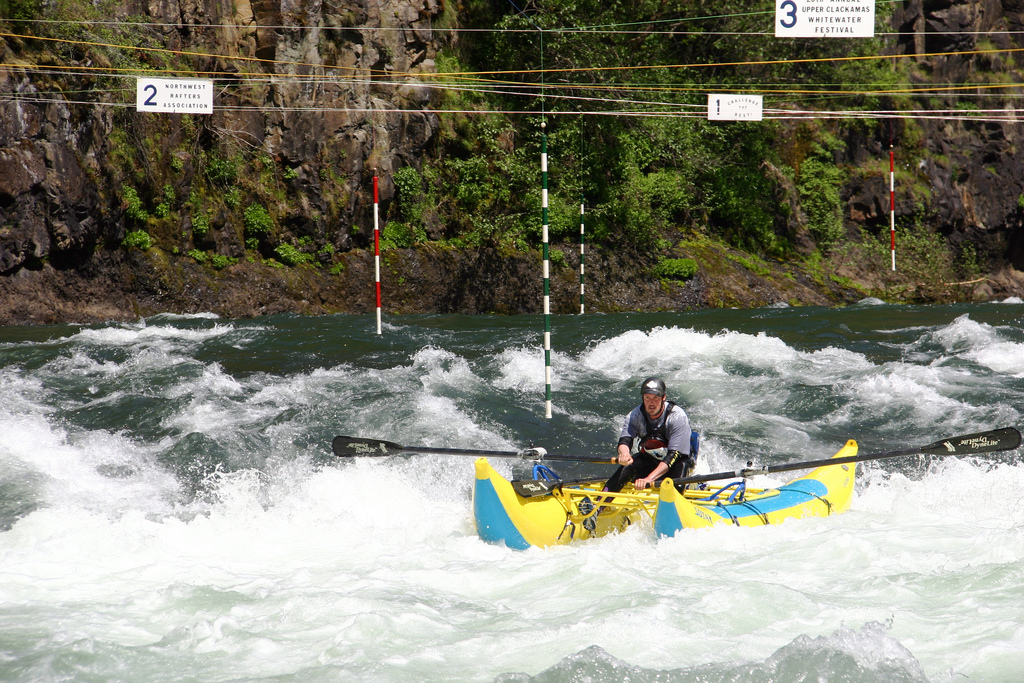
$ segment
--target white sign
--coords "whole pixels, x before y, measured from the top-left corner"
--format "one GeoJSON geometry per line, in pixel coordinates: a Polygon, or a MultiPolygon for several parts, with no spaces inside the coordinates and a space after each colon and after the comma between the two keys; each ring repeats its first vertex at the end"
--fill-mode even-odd
{"type": "Polygon", "coordinates": [[[819,38],[844,37],[874,37],[875,0],[776,0],[775,37],[819,38]]]}
{"type": "Polygon", "coordinates": [[[137,111],[205,114],[213,114],[213,81],[208,79],[181,79],[137,78],[137,111]]]}
{"type": "Polygon", "coordinates": [[[763,110],[763,95],[746,95],[708,94],[708,120],[733,121],[761,121],[763,110]]]}

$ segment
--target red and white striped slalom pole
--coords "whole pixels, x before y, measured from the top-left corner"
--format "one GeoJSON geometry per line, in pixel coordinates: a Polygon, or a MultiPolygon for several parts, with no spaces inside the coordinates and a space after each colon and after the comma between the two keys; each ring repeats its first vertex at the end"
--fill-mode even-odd
{"type": "Polygon", "coordinates": [[[890,212],[891,234],[891,268],[894,273],[896,270],[896,265],[895,252],[896,248],[895,225],[895,220],[894,216],[895,210],[894,177],[894,152],[892,146],[892,142],[890,142],[890,212]]]}
{"type": "Polygon", "coordinates": [[[378,178],[375,174],[373,178],[374,227],[375,278],[376,298],[376,331],[378,335],[382,334],[381,292],[380,271],[380,251],[379,228],[379,201],[378,178]]]}

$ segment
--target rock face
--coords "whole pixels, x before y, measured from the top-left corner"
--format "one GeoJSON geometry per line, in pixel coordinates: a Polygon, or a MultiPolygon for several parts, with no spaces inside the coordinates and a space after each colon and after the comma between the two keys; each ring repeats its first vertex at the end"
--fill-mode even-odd
{"type": "MultiPolygon", "coordinates": [[[[437,98],[416,76],[433,70],[438,43],[429,27],[441,10],[436,0],[384,0],[326,3],[316,0],[151,0],[136,8],[125,2],[119,20],[141,11],[155,23],[167,25],[159,32],[148,28],[147,42],[178,50],[217,56],[195,57],[194,70],[219,75],[237,72],[239,62],[266,76],[259,86],[226,85],[218,94],[216,112],[201,122],[197,138],[211,147],[224,142],[263,151],[278,168],[288,169],[290,183],[301,196],[299,212],[282,218],[302,232],[317,216],[331,216],[333,226],[319,226],[321,240],[343,249],[366,239],[351,227],[368,225],[372,200],[367,181],[376,171],[382,178],[378,194],[385,205],[392,199],[391,171],[415,161],[437,132],[437,115],[420,112],[437,98]],[[324,166],[337,175],[335,196],[324,196],[322,179],[324,166]],[[389,75],[403,74],[400,86],[389,75]]],[[[162,137],[157,147],[182,147],[184,116],[139,114],[103,105],[76,104],[38,92],[39,75],[32,69],[13,67],[26,42],[15,37],[0,43],[6,66],[0,67],[0,92],[4,93],[0,129],[0,273],[7,277],[20,267],[36,267],[44,259],[59,267],[88,258],[99,242],[119,242],[125,235],[123,187],[147,184],[146,169],[139,169],[143,181],[112,172],[119,150],[113,138],[118,127],[127,129],[141,161],[156,167],[161,163],[176,163],[183,171],[177,184],[186,191],[203,161],[201,153],[180,152],[169,162],[156,150],[144,150],[141,137],[162,137]],[[142,120],[161,115],[164,121],[142,120]]],[[[222,234],[230,218],[214,215],[216,252],[238,256],[241,240],[222,234]]],[[[109,65],[109,59],[97,48],[72,66],[109,65]]]]}
{"type": "MultiPolygon", "coordinates": [[[[0,39],[0,324],[98,320],[158,312],[215,310],[229,316],[284,311],[362,311],[373,222],[373,175],[383,216],[395,196],[394,171],[419,164],[439,134],[438,91],[430,86],[437,53],[451,34],[431,30],[445,12],[440,0],[125,0],[113,19],[148,17],[154,26],[138,28],[137,45],[154,51],[110,53],[93,44],[53,56],[25,37],[0,39]],[[52,65],[104,72],[117,59],[133,59],[132,68],[173,71],[175,65],[218,79],[217,107],[211,116],[137,114],[127,93],[121,107],[89,92],[96,79],[42,76],[38,67],[52,65]],[[244,259],[256,249],[265,257],[283,258],[274,245],[293,244],[298,258],[315,259],[334,273],[282,273],[244,259]],[[147,253],[119,248],[128,231],[148,228],[163,246],[147,253]],[[257,206],[274,217],[274,241],[260,230],[257,206]],[[222,258],[216,272],[183,256],[194,251],[202,258],[222,258]],[[60,87],[88,94],[61,96],[60,87]],[[240,166],[232,160],[243,153],[250,160],[240,166]]],[[[880,122],[874,135],[850,135],[838,161],[853,168],[886,154],[890,133],[896,140],[900,182],[897,191],[897,221],[934,225],[956,250],[969,247],[989,277],[983,295],[1021,295],[1024,265],[1024,153],[1019,122],[951,122],[929,117],[910,124],[880,122]],[[927,158],[905,159],[899,145],[913,134],[926,141],[927,158]]],[[[894,10],[893,25],[902,35],[894,50],[918,57],[920,82],[973,83],[978,73],[1016,74],[1006,54],[988,50],[1019,48],[1024,24],[1024,0],[908,0],[894,10]]],[[[739,267],[715,270],[727,284],[717,290],[707,268],[685,288],[651,283],[642,262],[615,265],[616,255],[603,254],[591,277],[605,278],[592,303],[610,310],[764,304],[785,301],[826,304],[850,299],[855,293],[798,276],[773,281],[739,267]]],[[[524,296],[524,277],[538,266],[533,255],[508,256],[484,249],[462,253],[421,251],[398,277],[423,284],[418,296],[392,291],[393,308],[401,311],[537,312],[540,297],[524,296]]],[[[847,227],[888,230],[889,178],[876,172],[854,172],[844,191],[847,227]]],[[[111,73],[103,83],[130,90],[134,80],[111,73]]],[[[813,252],[814,244],[794,227],[800,253],[813,252]]],[[[572,303],[573,276],[564,273],[564,298],[572,303]]]]}
{"type": "MultiPolygon", "coordinates": [[[[1008,267],[1024,271],[1024,154],[1021,121],[1011,102],[1021,93],[1019,74],[1005,50],[1019,50],[1022,46],[1021,30],[1024,26],[1024,3],[1019,0],[976,0],[968,3],[951,0],[912,0],[897,5],[891,22],[900,35],[895,53],[917,55],[917,86],[925,87],[929,83],[962,84],[962,91],[937,90],[935,109],[955,110],[964,106],[991,110],[1010,121],[951,121],[939,115],[915,119],[915,131],[902,122],[880,122],[877,138],[873,142],[856,141],[847,152],[852,159],[864,151],[877,157],[885,153],[894,136],[897,167],[896,216],[898,223],[919,222],[934,226],[947,237],[956,252],[962,245],[971,245],[984,269],[994,273],[1008,267]],[[900,143],[913,134],[923,139],[928,157],[907,159],[900,143]]],[[[889,177],[855,178],[846,189],[849,221],[877,230],[889,227],[889,177]]]]}
{"type": "MultiPolygon", "coordinates": [[[[79,268],[58,269],[45,262],[38,270],[20,269],[0,282],[0,320],[5,324],[91,323],[112,320],[131,320],[167,311],[182,313],[210,312],[232,318],[284,313],[319,314],[340,312],[358,314],[373,313],[375,306],[373,253],[355,249],[338,258],[344,270],[335,276],[314,268],[281,269],[244,261],[217,271],[188,259],[172,258],[156,248],[148,250],[100,250],[79,268]]],[[[706,244],[696,252],[702,270],[687,282],[664,282],[646,275],[640,255],[596,249],[588,255],[586,311],[675,311],[727,306],[746,307],[797,304],[825,306],[856,301],[864,295],[850,287],[773,264],[759,263],[751,270],[733,259],[744,260],[738,251],[706,244]]],[[[484,248],[459,250],[428,247],[387,251],[382,258],[382,296],[385,313],[459,313],[536,314],[542,311],[541,271],[537,255],[484,248]]],[[[552,313],[573,314],[579,311],[579,272],[567,266],[553,267],[550,282],[552,313]]]]}

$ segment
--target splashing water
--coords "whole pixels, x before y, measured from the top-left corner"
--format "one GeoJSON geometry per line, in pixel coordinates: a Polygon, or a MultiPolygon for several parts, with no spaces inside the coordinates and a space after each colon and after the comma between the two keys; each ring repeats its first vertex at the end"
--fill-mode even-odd
{"type": "MultiPolygon", "coordinates": [[[[649,315],[629,314],[555,318],[553,332],[555,417],[543,420],[544,379],[539,317],[403,316],[389,319],[380,338],[366,317],[219,319],[214,316],[158,316],[135,324],[0,329],[0,681],[55,680],[535,681],[1014,680],[1024,665],[1024,470],[1015,452],[966,459],[900,458],[859,466],[854,508],[843,515],[760,528],[711,528],[656,541],[649,525],[578,545],[521,552],[480,542],[471,520],[472,458],[423,455],[337,460],[328,448],[334,434],[374,437],[414,445],[511,451],[532,443],[563,454],[608,455],[643,376],[660,374],[704,437],[699,472],[827,457],[855,437],[864,453],[930,443],[941,437],[1024,423],[1024,306],[1009,302],[975,306],[901,307],[869,302],[843,310],[794,308],[649,315]]],[[[558,467],[564,477],[610,474],[610,468],[583,464],[558,467]]],[[[505,475],[529,476],[521,461],[494,460],[505,475]]]]}

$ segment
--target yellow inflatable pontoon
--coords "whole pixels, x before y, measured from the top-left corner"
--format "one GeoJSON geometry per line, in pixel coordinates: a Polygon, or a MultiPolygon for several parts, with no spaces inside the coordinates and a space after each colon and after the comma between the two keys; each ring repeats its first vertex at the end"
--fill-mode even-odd
{"type": "MultiPolygon", "coordinates": [[[[742,480],[704,488],[677,489],[671,481],[665,481],[658,490],[635,491],[629,484],[619,493],[602,492],[604,480],[581,482],[510,482],[496,472],[485,458],[478,458],[472,508],[478,534],[484,540],[518,549],[559,545],[623,530],[633,524],[650,518],[658,536],[672,536],[682,529],[705,527],[722,523],[744,526],[757,526],[779,523],[787,519],[834,514],[846,511],[851,505],[856,463],[820,466],[806,475],[777,488],[749,489],[742,480]]],[[[834,458],[856,456],[857,444],[851,439],[834,458]]]]}

